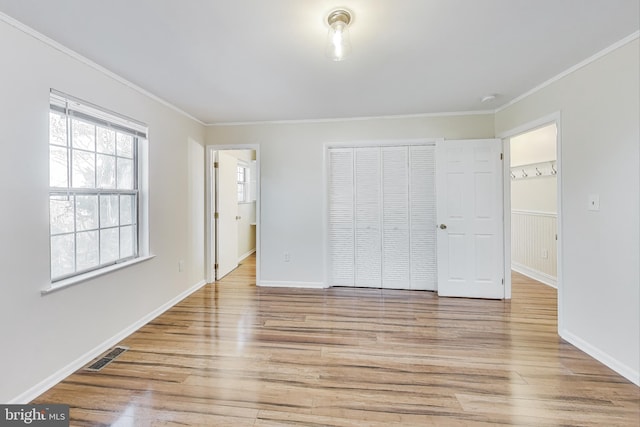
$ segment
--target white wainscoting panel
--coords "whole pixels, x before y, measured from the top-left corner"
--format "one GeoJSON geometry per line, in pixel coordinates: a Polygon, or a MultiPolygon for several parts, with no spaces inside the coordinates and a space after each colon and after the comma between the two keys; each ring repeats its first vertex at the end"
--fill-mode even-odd
{"type": "Polygon", "coordinates": [[[512,210],[511,227],[512,268],[516,271],[553,287],[557,287],[557,214],[518,210],[512,210]]]}

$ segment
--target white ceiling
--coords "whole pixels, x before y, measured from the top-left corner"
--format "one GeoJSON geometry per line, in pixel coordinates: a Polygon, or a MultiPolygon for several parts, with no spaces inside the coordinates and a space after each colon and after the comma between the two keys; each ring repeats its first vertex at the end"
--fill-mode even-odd
{"type": "Polygon", "coordinates": [[[0,0],[0,11],[103,66],[206,123],[341,118],[493,110],[640,29],[640,0],[225,0],[0,0]],[[327,28],[324,21],[329,11],[338,6],[348,7],[356,15],[350,29],[353,54],[343,62],[332,62],[324,56],[327,28]],[[480,103],[480,99],[487,94],[498,94],[495,101],[480,103]]]}

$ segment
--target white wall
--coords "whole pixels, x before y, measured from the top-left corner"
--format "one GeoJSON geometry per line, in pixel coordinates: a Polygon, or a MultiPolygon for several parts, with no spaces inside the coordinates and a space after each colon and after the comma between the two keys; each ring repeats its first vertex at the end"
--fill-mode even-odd
{"type": "Polygon", "coordinates": [[[240,203],[238,206],[238,215],[241,217],[238,221],[238,259],[243,259],[255,251],[256,247],[256,226],[254,225],[256,221],[256,202],[252,202],[248,203],[240,203]]]}
{"type": "Polygon", "coordinates": [[[189,137],[188,139],[188,201],[187,205],[188,209],[189,248],[187,257],[188,261],[185,266],[189,268],[189,283],[198,283],[202,281],[206,273],[205,266],[205,187],[206,183],[205,179],[205,148],[202,143],[189,137]]]}
{"type": "Polygon", "coordinates": [[[557,129],[555,124],[551,124],[510,138],[510,165],[513,167],[532,163],[545,162],[551,160],[556,160],[557,154],[556,149],[557,129]]]}
{"type": "MultiPolygon", "coordinates": [[[[551,167],[546,165],[538,169],[545,174],[536,178],[534,171],[526,170],[530,177],[511,180],[511,210],[520,210],[550,213],[557,213],[557,180],[555,175],[550,175],[551,167]]],[[[519,166],[536,163],[556,160],[556,126],[553,124],[510,139],[510,164],[516,176],[521,177],[519,166]]]]}
{"type": "Polygon", "coordinates": [[[325,281],[324,219],[324,177],[323,160],[325,143],[365,140],[390,140],[444,137],[450,139],[481,138],[493,137],[494,129],[493,114],[483,115],[361,120],[348,121],[220,126],[212,126],[207,129],[207,144],[260,144],[261,197],[260,276],[261,284],[323,287],[325,281]],[[284,262],[283,252],[290,253],[290,262],[284,262]]]}
{"type": "Polygon", "coordinates": [[[204,214],[204,183],[203,126],[97,70],[0,20],[0,147],[0,192],[2,199],[0,213],[0,343],[0,402],[23,402],[32,398],[62,375],[93,356],[118,335],[204,280],[204,266],[202,258],[204,214]],[[48,190],[48,117],[50,87],[149,124],[149,207],[150,251],[156,258],[44,296],[39,292],[49,286],[48,190]],[[185,272],[178,273],[178,260],[185,260],[185,272]]]}
{"type": "Polygon", "coordinates": [[[557,178],[554,176],[546,176],[544,177],[537,177],[525,179],[511,180],[511,206],[512,210],[519,210],[552,213],[557,213],[557,178]]]}
{"type": "Polygon", "coordinates": [[[496,133],[501,134],[530,122],[559,111],[561,115],[560,135],[561,145],[561,187],[562,267],[560,283],[561,336],[607,364],[636,383],[640,383],[640,237],[639,228],[640,206],[640,126],[639,43],[638,38],[497,113],[495,117],[496,133]],[[587,210],[588,194],[599,194],[601,206],[597,212],[587,210]]]}

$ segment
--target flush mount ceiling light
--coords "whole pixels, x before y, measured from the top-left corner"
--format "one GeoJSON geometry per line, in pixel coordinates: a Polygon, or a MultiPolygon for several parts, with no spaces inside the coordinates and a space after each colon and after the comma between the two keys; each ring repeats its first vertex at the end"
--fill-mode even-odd
{"type": "Polygon", "coordinates": [[[352,13],[345,9],[334,9],[327,17],[327,22],[329,28],[326,52],[327,57],[335,61],[340,61],[350,54],[351,50],[348,27],[352,20],[352,13]]]}
{"type": "Polygon", "coordinates": [[[497,97],[497,95],[495,94],[488,94],[481,98],[481,102],[484,103],[494,101],[497,97]]]}

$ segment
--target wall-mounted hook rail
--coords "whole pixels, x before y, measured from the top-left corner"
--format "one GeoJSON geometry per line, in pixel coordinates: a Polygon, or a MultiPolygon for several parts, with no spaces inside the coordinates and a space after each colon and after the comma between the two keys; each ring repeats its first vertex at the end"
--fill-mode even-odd
{"type": "Polygon", "coordinates": [[[549,177],[557,175],[557,165],[555,160],[512,166],[510,171],[511,179],[513,180],[549,177]]]}

